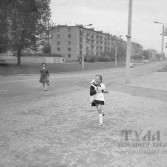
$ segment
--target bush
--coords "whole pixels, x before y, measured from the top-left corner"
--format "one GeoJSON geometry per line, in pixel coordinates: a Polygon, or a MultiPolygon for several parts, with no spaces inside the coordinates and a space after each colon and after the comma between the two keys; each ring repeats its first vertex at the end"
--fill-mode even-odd
{"type": "Polygon", "coordinates": [[[84,61],[87,62],[95,62],[96,61],[96,57],[94,56],[87,56],[87,54],[84,58],[84,61]]]}
{"type": "Polygon", "coordinates": [[[22,53],[22,56],[33,57],[62,57],[62,55],[61,54],[57,54],[43,53],[34,53],[36,54],[28,53],[22,53]]]}
{"type": "Polygon", "coordinates": [[[44,45],[43,52],[46,53],[50,53],[51,55],[51,48],[50,44],[45,46],[44,45]]]}
{"type": "Polygon", "coordinates": [[[96,61],[96,57],[94,56],[90,56],[88,60],[88,62],[95,62],[96,61]]]}
{"type": "Polygon", "coordinates": [[[99,62],[106,62],[111,61],[111,58],[107,55],[103,56],[98,56],[96,60],[99,62]]]}

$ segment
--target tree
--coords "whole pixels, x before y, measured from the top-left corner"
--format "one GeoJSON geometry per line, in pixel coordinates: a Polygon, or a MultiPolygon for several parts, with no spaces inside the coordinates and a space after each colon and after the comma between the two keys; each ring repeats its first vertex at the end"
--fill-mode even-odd
{"type": "Polygon", "coordinates": [[[7,30],[8,25],[7,18],[7,0],[6,1],[4,0],[1,1],[0,10],[0,53],[6,52],[7,50],[8,35],[7,30]]]}
{"type": "Polygon", "coordinates": [[[143,56],[145,60],[149,60],[150,56],[150,51],[148,50],[143,50],[143,56]]]}
{"type": "Polygon", "coordinates": [[[120,61],[122,61],[126,59],[126,46],[125,48],[123,44],[122,46],[122,44],[118,42],[117,44],[115,43],[113,43],[112,48],[110,51],[106,50],[102,53],[102,56],[106,56],[110,57],[111,62],[112,61],[115,61],[115,54],[116,44],[117,46],[117,59],[120,61]]]}
{"type": "Polygon", "coordinates": [[[118,44],[118,52],[117,56],[119,61],[125,61],[126,59],[126,47],[121,44],[118,44]]]}
{"type": "Polygon", "coordinates": [[[6,8],[8,27],[9,40],[8,43],[13,49],[17,51],[18,57],[18,59],[17,64],[20,65],[21,63],[21,52],[23,49],[30,48],[36,50],[39,45],[43,44],[47,41],[49,40],[50,20],[50,10],[49,6],[50,0],[6,0],[9,2],[7,3],[6,4],[6,8]]]}

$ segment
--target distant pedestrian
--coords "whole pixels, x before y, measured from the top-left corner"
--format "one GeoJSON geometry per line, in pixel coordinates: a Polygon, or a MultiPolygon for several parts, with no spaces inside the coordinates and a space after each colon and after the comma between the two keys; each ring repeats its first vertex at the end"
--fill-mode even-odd
{"type": "Polygon", "coordinates": [[[91,81],[90,92],[90,96],[91,96],[90,98],[92,107],[94,106],[96,107],[99,114],[99,126],[102,126],[103,122],[103,118],[104,114],[102,107],[103,106],[105,101],[104,98],[104,93],[108,93],[108,92],[105,87],[105,86],[102,82],[102,76],[100,75],[96,75],[94,79],[91,81]]]}
{"type": "Polygon", "coordinates": [[[46,67],[46,63],[42,63],[42,69],[40,71],[40,78],[39,82],[43,84],[43,87],[46,92],[47,89],[47,84],[49,87],[49,79],[50,75],[49,72],[46,67]]]}

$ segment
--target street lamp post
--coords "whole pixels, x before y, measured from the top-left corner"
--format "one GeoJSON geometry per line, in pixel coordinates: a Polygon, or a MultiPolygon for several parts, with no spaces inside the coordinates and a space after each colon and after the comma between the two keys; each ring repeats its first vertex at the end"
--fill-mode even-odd
{"type": "Polygon", "coordinates": [[[131,51],[131,31],[132,17],[132,0],[129,0],[129,5],[128,20],[128,34],[126,35],[127,37],[127,46],[126,61],[126,69],[125,82],[127,85],[130,81],[130,65],[131,51]]]}
{"type": "Polygon", "coordinates": [[[122,35],[121,35],[119,36],[117,37],[119,38],[115,38],[114,36],[113,41],[114,39],[113,45],[115,48],[115,67],[117,67],[118,63],[118,43],[119,39],[117,39],[122,37],[122,35]]]}
{"type": "Polygon", "coordinates": [[[161,59],[164,60],[164,23],[159,22],[155,21],[153,22],[156,23],[163,25],[162,26],[162,38],[161,51],[161,59]]]}
{"type": "Polygon", "coordinates": [[[92,26],[92,24],[87,24],[89,25],[83,26],[83,29],[80,30],[82,30],[81,34],[82,38],[81,47],[81,52],[82,62],[81,60],[82,65],[82,69],[84,69],[84,60],[83,47],[83,42],[84,32],[84,28],[88,27],[88,26],[92,26]]]}
{"type": "Polygon", "coordinates": [[[115,62],[115,67],[117,67],[117,59],[118,55],[117,57],[118,50],[118,46],[117,41],[114,41],[112,46],[114,46],[115,52],[115,60],[114,58],[115,62]]]}
{"type": "Polygon", "coordinates": [[[117,42],[115,42],[115,67],[117,67],[117,51],[118,49],[117,42]]]}
{"type": "Polygon", "coordinates": [[[162,55],[162,60],[164,60],[164,25],[163,23],[162,30],[162,49],[161,47],[162,53],[161,52],[162,55]]]}

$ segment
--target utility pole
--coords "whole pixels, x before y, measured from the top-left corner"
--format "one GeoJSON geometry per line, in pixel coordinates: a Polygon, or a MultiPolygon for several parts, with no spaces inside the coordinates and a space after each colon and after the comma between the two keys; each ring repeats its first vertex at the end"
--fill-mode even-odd
{"type": "Polygon", "coordinates": [[[83,42],[84,37],[83,39],[84,35],[85,31],[84,33],[85,30],[83,29],[89,26],[92,26],[92,24],[87,24],[89,25],[83,26],[84,27],[80,30],[83,30],[81,32],[82,36],[81,34],[82,38],[81,48],[82,58],[82,63],[81,61],[82,65],[82,69],[84,69],[84,60],[83,47],[84,43],[83,42]]]}
{"type": "Polygon", "coordinates": [[[162,35],[161,33],[162,37],[161,52],[161,59],[164,60],[164,34],[165,36],[164,32],[165,34],[164,27],[164,23],[158,22],[159,21],[154,21],[154,23],[157,23],[162,25],[162,35]]]}
{"type": "Polygon", "coordinates": [[[162,30],[162,51],[161,56],[162,54],[161,58],[162,56],[162,60],[164,60],[164,25],[163,23],[162,30]]]}
{"type": "Polygon", "coordinates": [[[126,84],[130,83],[130,65],[131,51],[131,31],[132,17],[132,0],[129,0],[129,5],[128,20],[128,27],[127,42],[127,46],[126,61],[126,71],[125,82],[126,84]]]}
{"type": "Polygon", "coordinates": [[[82,56],[81,60],[82,59],[81,61],[82,65],[82,69],[84,69],[84,61],[83,48],[83,41],[84,33],[84,29],[82,32],[82,40],[81,45],[82,51],[81,49],[82,56]]]}
{"type": "Polygon", "coordinates": [[[115,67],[117,67],[117,51],[118,49],[117,42],[115,42],[115,67]]]}

